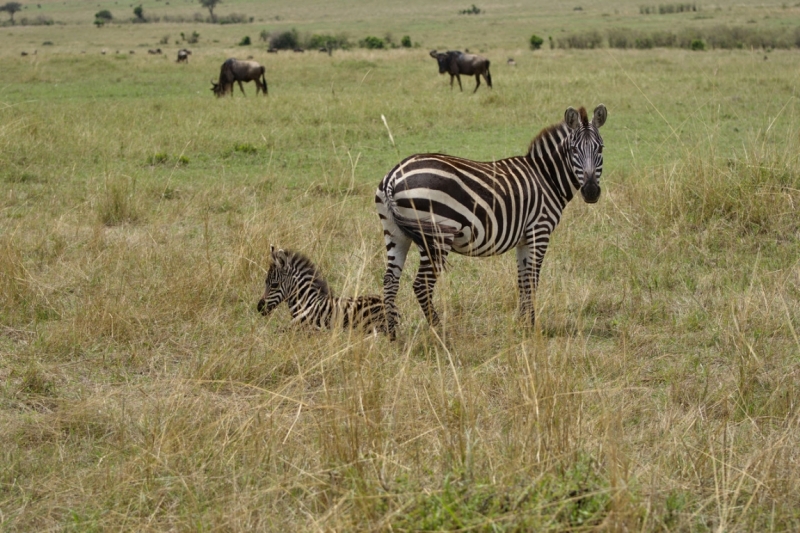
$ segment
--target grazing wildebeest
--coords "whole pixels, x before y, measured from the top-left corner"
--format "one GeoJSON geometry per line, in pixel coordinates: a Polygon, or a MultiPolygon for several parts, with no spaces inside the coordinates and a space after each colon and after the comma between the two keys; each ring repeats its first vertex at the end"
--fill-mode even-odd
{"type": "Polygon", "coordinates": [[[492,86],[491,75],[489,71],[490,61],[482,56],[455,51],[439,52],[434,50],[429,53],[438,62],[440,74],[449,73],[451,90],[453,86],[453,78],[457,79],[461,90],[463,91],[460,74],[473,75],[477,78],[474,93],[480,85],[480,76],[482,75],[491,89],[492,86]]]}
{"type": "Polygon", "coordinates": [[[242,82],[254,81],[256,85],[258,94],[259,90],[263,91],[266,96],[268,93],[267,83],[265,77],[265,68],[255,61],[244,61],[233,58],[229,58],[222,65],[218,82],[211,80],[213,93],[218,97],[230,92],[233,97],[233,86],[234,82],[238,82],[241,91],[244,96],[244,93],[242,82]]]}
{"type": "Polygon", "coordinates": [[[184,62],[188,63],[188,56],[191,55],[191,51],[187,49],[180,49],[177,54],[177,62],[184,62]]]}
{"type": "Polygon", "coordinates": [[[162,52],[160,48],[156,48],[158,49],[150,49],[148,50],[148,54],[157,55],[157,54],[161,54],[162,52]]]}

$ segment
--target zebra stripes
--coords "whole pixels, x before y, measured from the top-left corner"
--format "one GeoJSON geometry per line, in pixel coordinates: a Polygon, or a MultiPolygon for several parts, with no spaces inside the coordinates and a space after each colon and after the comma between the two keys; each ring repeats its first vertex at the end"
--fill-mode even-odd
{"type": "Polygon", "coordinates": [[[383,227],[387,254],[387,267],[384,279],[384,299],[389,336],[395,338],[397,312],[395,302],[400,277],[411,243],[416,244],[420,252],[420,267],[413,284],[414,293],[429,323],[436,326],[439,319],[431,300],[437,277],[444,267],[449,252],[478,257],[497,255],[516,247],[520,316],[534,323],[532,295],[538,284],[541,266],[550,238],[566,205],[578,190],[588,204],[599,200],[603,142],[598,130],[606,122],[607,110],[602,104],[596,108],[590,121],[584,108],[566,110],[564,120],[541,131],[531,143],[527,154],[492,162],[479,162],[441,154],[417,154],[404,159],[383,178],[376,192],[377,210],[383,227]]]}
{"type": "Polygon", "coordinates": [[[337,326],[345,328],[360,328],[366,330],[386,331],[386,323],[383,302],[380,296],[374,295],[346,298],[335,297],[315,265],[306,257],[299,253],[270,247],[272,263],[267,274],[265,291],[256,308],[263,316],[267,316],[285,300],[289,307],[293,323],[308,324],[319,328],[337,326]]]}

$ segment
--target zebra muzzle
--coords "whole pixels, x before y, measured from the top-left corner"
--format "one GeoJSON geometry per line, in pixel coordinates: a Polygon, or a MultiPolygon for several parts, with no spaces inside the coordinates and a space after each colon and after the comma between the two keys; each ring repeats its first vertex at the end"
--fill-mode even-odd
{"type": "Polygon", "coordinates": [[[601,192],[601,188],[596,180],[590,180],[583,185],[581,189],[581,193],[585,202],[591,204],[596,203],[599,199],[601,192]]]}
{"type": "Polygon", "coordinates": [[[262,298],[258,301],[257,308],[258,312],[265,316],[267,316],[266,303],[266,299],[262,298]]]}

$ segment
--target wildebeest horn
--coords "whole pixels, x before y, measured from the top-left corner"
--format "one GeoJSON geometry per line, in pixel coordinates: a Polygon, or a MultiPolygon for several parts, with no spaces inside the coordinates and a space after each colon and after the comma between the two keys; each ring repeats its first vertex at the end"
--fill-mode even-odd
{"type": "Polygon", "coordinates": [[[435,49],[430,52],[430,56],[434,58],[437,58],[437,49],[436,51],[435,49]]]}

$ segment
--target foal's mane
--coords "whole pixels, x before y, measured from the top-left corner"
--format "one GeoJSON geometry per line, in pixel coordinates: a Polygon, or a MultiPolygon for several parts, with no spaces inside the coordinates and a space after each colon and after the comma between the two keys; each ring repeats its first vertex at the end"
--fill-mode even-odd
{"type": "Polygon", "coordinates": [[[313,272],[312,287],[327,295],[331,293],[330,287],[317,266],[306,256],[302,253],[288,250],[284,250],[287,256],[287,264],[295,267],[299,270],[309,270],[313,272]]]}

